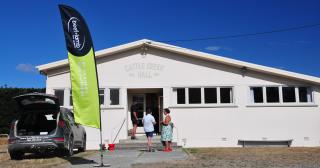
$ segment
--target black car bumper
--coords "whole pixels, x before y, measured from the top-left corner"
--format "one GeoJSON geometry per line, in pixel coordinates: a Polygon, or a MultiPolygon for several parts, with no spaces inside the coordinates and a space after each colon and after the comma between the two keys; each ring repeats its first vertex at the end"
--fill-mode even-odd
{"type": "Polygon", "coordinates": [[[50,152],[59,150],[64,149],[65,149],[64,144],[63,142],[59,143],[60,142],[37,142],[33,143],[21,143],[9,144],[8,149],[9,152],[22,152],[27,153],[44,152],[50,152]]]}

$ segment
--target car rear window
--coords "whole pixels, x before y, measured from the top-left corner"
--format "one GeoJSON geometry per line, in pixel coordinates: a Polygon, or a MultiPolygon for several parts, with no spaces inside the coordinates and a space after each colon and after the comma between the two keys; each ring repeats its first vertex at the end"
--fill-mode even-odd
{"type": "Polygon", "coordinates": [[[25,99],[21,100],[21,104],[23,105],[27,105],[35,103],[43,103],[54,104],[56,103],[52,100],[47,98],[39,97],[26,97],[28,98],[23,98],[25,99]]]}

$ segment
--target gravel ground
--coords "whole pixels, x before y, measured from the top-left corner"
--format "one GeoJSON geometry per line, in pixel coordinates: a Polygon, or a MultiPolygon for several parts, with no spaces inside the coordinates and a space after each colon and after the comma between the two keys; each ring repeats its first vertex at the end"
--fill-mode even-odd
{"type": "Polygon", "coordinates": [[[138,164],[132,166],[135,168],[143,168],[147,167],[158,168],[221,168],[320,168],[320,148],[207,148],[205,149],[187,149],[187,151],[190,155],[189,159],[184,161],[165,162],[154,164],[138,164]]]}
{"type": "Polygon", "coordinates": [[[7,138],[0,137],[0,145],[6,145],[8,140],[7,139],[7,138]]]}
{"type": "MultiPolygon", "coordinates": [[[[227,168],[320,168],[320,148],[196,148],[192,149],[184,149],[189,155],[188,159],[184,160],[171,161],[154,163],[135,164],[131,167],[136,168],[144,168],[148,167],[157,168],[227,168]]],[[[91,151],[77,154],[69,160],[70,159],[55,157],[45,157],[39,158],[35,156],[26,156],[24,160],[20,161],[14,161],[10,160],[9,156],[6,152],[6,145],[0,145],[0,167],[17,168],[31,168],[40,167],[44,168],[63,167],[69,167],[68,164],[80,163],[81,164],[85,158],[89,158],[97,153],[96,151],[91,151]]],[[[111,167],[117,166],[115,164],[111,167]]]]}
{"type": "Polygon", "coordinates": [[[67,165],[74,163],[82,164],[86,160],[83,158],[94,155],[98,152],[96,151],[89,151],[78,153],[76,152],[74,156],[69,158],[65,157],[58,157],[54,155],[40,155],[42,156],[31,154],[27,154],[25,155],[23,160],[11,160],[9,155],[7,152],[7,146],[5,145],[0,145],[0,168],[63,168],[70,167],[67,165]]]}

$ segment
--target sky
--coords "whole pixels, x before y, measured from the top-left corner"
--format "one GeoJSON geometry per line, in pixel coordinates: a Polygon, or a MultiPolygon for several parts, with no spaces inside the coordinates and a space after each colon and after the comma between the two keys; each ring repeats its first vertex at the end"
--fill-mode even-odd
{"type": "MultiPolygon", "coordinates": [[[[1,2],[0,9],[0,46],[2,62],[0,69],[0,87],[44,88],[46,77],[38,73],[35,66],[60,60],[67,59],[67,53],[59,11],[58,4],[63,4],[71,6],[78,10],[86,20],[91,33],[94,45],[95,51],[142,39],[148,39],[156,41],[169,41],[173,40],[203,38],[239,34],[254,33],[320,23],[320,0],[314,0],[192,0],[137,0],[133,1],[111,0],[81,0],[75,1],[47,0],[32,0],[24,1],[11,0],[1,2]]],[[[320,77],[320,26],[292,31],[253,36],[234,38],[198,41],[184,42],[167,42],[170,44],[195,50],[235,59],[290,71],[320,77]]]]}

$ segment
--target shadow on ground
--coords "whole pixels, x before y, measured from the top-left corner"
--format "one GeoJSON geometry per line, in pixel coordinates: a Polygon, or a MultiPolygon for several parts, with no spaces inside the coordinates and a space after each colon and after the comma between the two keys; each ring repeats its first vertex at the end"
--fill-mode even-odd
{"type": "Polygon", "coordinates": [[[91,164],[98,163],[93,160],[89,159],[88,159],[81,157],[75,156],[71,156],[73,157],[60,157],[63,159],[67,161],[72,165],[78,165],[87,164],[91,164]]]}
{"type": "Polygon", "coordinates": [[[85,156],[78,156],[76,155],[80,155],[83,153],[75,152],[73,156],[69,157],[62,155],[64,154],[56,153],[43,153],[29,154],[25,154],[25,157],[24,155],[23,160],[28,159],[26,160],[31,160],[48,159],[52,159],[56,158],[58,159],[62,159],[71,164],[72,165],[92,164],[98,163],[93,160],[89,159],[86,159],[85,156]]]}

